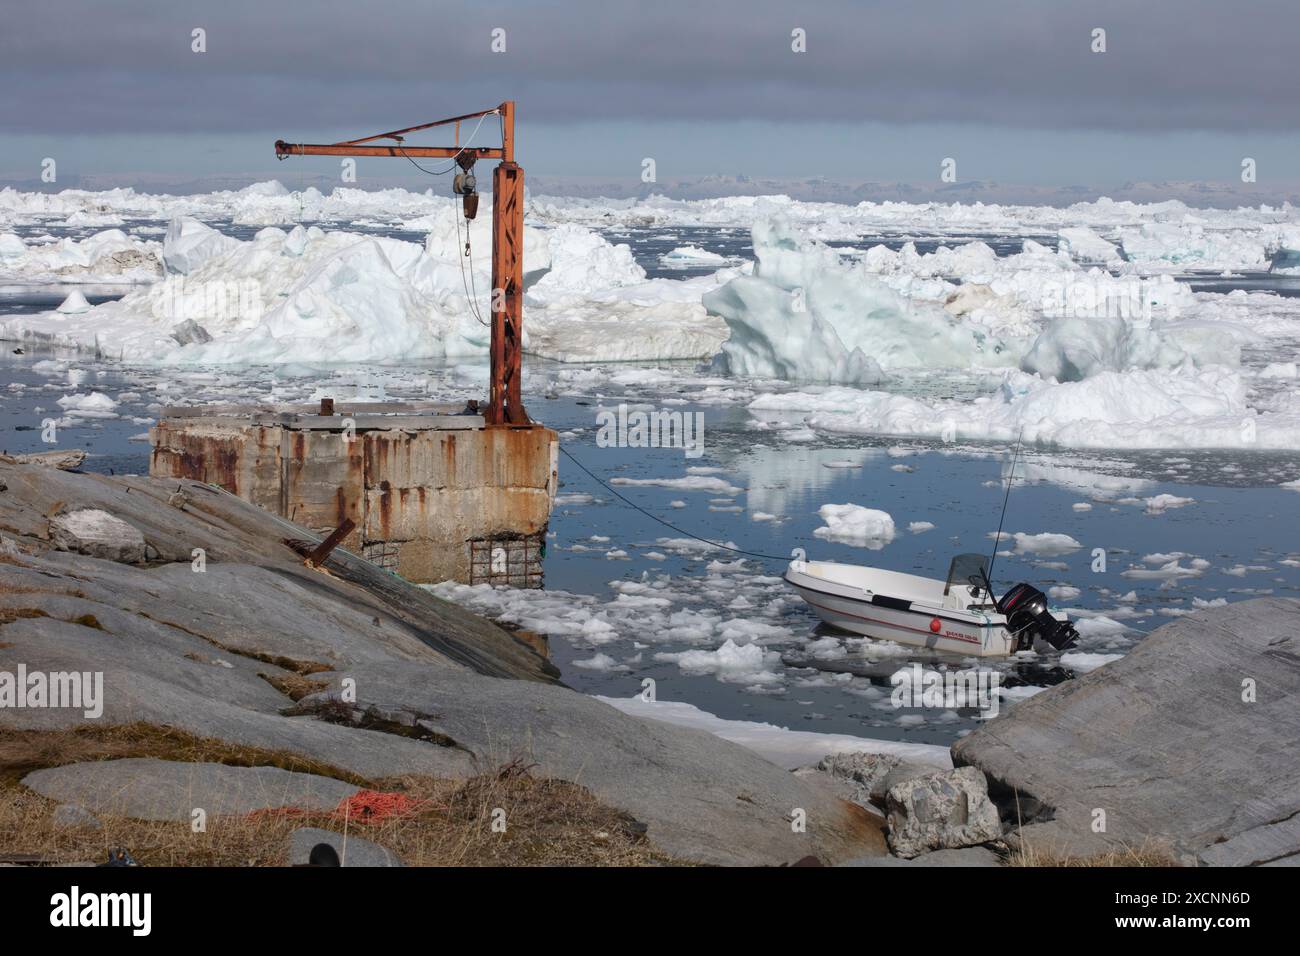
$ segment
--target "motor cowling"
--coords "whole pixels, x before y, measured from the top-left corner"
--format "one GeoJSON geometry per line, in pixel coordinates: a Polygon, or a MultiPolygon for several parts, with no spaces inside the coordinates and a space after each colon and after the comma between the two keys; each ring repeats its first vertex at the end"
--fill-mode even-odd
{"type": "Polygon", "coordinates": [[[1026,649],[1032,646],[1033,637],[1037,635],[1059,651],[1074,647],[1079,638],[1078,632],[1071,624],[1056,619],[1049,611],[1046,597],[1041,591],[1026,583],[1020,583],[1011,588],[1001,596],[996,605],[998,612],[1006,616],[1008,628],[1017,636],[1017,649],[1026,649]]]}

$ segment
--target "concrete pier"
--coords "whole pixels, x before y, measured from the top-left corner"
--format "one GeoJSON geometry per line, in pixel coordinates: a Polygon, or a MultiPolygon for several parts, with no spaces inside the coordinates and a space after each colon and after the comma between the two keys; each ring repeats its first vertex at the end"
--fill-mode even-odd
{"type": "Polygon", "coordinates": [[[329,533],[349,519],[356,527],[341,541],[342,546],[415,582],[459,581],[540,588],[547,524],[557,485],[558,436],[542,425],[487,428],[475,404],[395,403],[333,403],[326,399],[320,406],[266,405],[167,407],[151,430],[151,476],[194,479],[218,485],[244,499],[317,532],[329,533]]]}

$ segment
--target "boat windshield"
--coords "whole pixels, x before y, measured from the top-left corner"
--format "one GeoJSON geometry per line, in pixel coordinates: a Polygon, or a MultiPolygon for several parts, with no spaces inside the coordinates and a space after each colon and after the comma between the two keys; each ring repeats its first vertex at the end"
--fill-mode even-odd
{"type": "Polygon", "coordinates": [[[948,595],[953,587],[965,587],[973,584],[983,588],[987,580],[988,568],[988,556],[975,553],[966,553],[955,556],[951,562],[946,581],[944,595],[948,595]]]}

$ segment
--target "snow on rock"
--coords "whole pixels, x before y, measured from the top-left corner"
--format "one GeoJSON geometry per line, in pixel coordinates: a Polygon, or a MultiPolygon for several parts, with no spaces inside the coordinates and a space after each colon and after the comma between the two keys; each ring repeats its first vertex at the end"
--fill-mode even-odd
{"type": "Polygon", "coordinates": [[[1060,659],[1061,665],[1079,673],[1086,673],[1113,661],[1121,659],[1124,655],[1119,654],[1091,653],[1072,651],[1062,655],[1060,659]]]}
{"type": "Polygon", "coordinates": [[[1261,411],[1247,404],[1247,389],[1240,372],[1211,366],[1203,369],[1149,370],[1099,373],[1081,382],[1056,383],[1022,372],[1006,372],[998,390],[969,402],[916,398],[879,391],[838,388],[763,394],[749,404],[750,413],[761,420],[768,415],[783,420],[796,413],[815,430],[839,433],[976,440],[1014,441],[1022,432],[1026,443],[1082,448],[1234,448],[1293,449],[1300,446],[1300,412],[1293,410],[1261,411]]]}
{"type": "Polygon", "coordinates": [[[811,765],[828,754],[865,752],[891,755],[944,769],[952,767],[947,747],[931,744],[893,741],[790,729],[766,723],[723,719],[684,702],[645,699],[641,694],[630,698],[597,697],[605,702],[633,716],[704,730],[756,752],[782,767],[792,770],[811,765]]]}
{"type": "Polygon", "coordinates": [[[879,550],[895,538],[895,526],[892,517],[886,512],[853,504],[826,504],[817,511],[826,526],[815,529],[814,535],[832,541],[879,550]]]}

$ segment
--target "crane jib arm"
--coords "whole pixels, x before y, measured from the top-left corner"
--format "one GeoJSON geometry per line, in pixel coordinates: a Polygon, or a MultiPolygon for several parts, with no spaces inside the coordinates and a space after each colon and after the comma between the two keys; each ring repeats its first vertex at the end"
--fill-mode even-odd
{"type": "Polygon", "coordinates": [[[514,102],[509,100],[492,109],[333,144],[304,144],[276,141],[275,151],[278,158],[315,155],[363,157],[370,156],[453,159],[466,170],[478,159],[500,159],[493,176],[493,196],[490,373],[490,396],[484,415],[488,426],[526,426],[531,424],[521,399],[524,171],[514,161],[514,102]],[[460,126],[464,121],[483,120],[494,113],[500,116],[501,147],[460,146],[460,126]],[[455,143],[451,146],[406,146],[403,140],[406,134],[448,125],[455,126],[455,143]]]}

